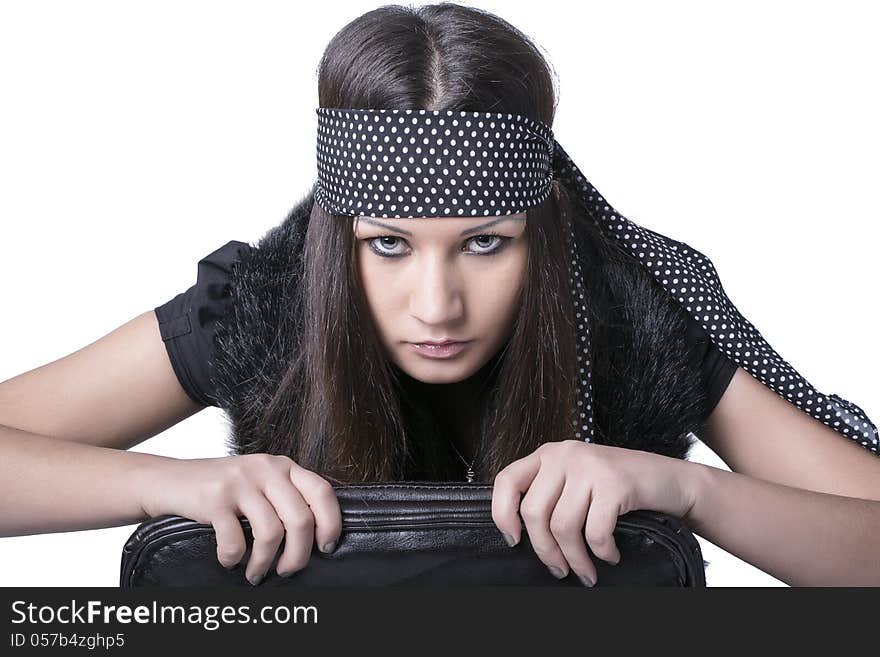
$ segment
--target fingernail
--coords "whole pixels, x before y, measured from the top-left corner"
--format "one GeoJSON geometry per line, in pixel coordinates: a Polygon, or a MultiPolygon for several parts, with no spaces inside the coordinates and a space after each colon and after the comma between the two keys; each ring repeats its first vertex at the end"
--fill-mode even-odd
{"type": "Polygon", "coordinates": [[[335,549],[336,545],[336,541],[332,541],[324,545],[321,549],[321,551],[325,553],[329,553],[333,551],[335,549]]]}
{"type": "Polygon", "coordinates": [[[252,578],[248,577],[248,581],[254,586],[258,585],[263,578],[263,574],[257,574],[252,578]]]}
{"type": "Polygon", "coordinates": [[[501,531],[502,535],[506,543],[507,543],[509,547],[513,547],[516,543],[512,536],[509,533],[501,531]]]}
{"type": "Polygon", "coordinates": [[[553,576],[557,578],[557,579],[561,579],[565,577],[565,574],[563,570],[557,566],[551,564],[548,568],[553,576]]]}
{"type": "Polygon", "coordinates": [[[589,587],[593,587],[594,586],[594,582],[588,577],[584,575],[578,575],[579,578],[585,586],[589,587]]]}

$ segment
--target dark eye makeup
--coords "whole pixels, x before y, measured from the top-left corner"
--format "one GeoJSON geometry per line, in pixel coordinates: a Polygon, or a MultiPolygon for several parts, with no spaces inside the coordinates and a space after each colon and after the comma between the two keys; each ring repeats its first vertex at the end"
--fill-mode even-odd
{"type": "MultiPolygon", "coordinates": [[[[488,251],[474,252],[470,252],[469,255],[484,256],[492,256],[496,255],[504,250],[513,238],[495,233],[489,232],[474,236],[466,240],[465,244],[477,240],[488,237],[492,237],[497,238],[497,247],[488,251]]],[[[390,259],[403,257],[407,254],[399,253],[389,253],[378,248],[373,244],[379,240],[385,240],[390,239],[406,242],[403,238],[393,235],[386,235],[375,237],[365,238],[360,241],[366,242],[372,252],[381,257],[390,259]]]]}

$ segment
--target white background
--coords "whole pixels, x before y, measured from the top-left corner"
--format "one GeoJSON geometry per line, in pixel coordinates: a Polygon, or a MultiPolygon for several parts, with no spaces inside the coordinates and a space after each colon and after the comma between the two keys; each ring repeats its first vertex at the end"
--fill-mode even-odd
{"type": "MultiPolygon", "coordinates": [[[[0,4],[0,355],[0,382],[71,353],[195,283],[196,261],[231,239],[254,242],[306,193],[315,176],[316,68],[326,43],[343,25],[379,2],[323,2],[320,14],[294,2],[80,2],[7,2],[0,4]]],[[[823,393],[836,393],[860,405],[876,421],[880,414],[877,380],[877,248],[880,91],[877,84],[880,24],[867,2],[513,2],[472,2],[503,17],[537,40],[558,74],[561,94],[553,132],[582,170],[615,209],[639,224],[688,243],[712,258],[730,298],[780,354],[823,393]]],[[[0,539],[0,585],[118,585],[120,553],[135,525],[102,530],[0,539]]],[[[137,450],[184,458],[222,456],[226,425],[221,411],[211,407],[138,446],[137,450]]],[[[778,585],[782,583],[702,539],[709,586],[778,585]]],[[[692,459],[724,467],[710,451],[698,444],[692,459]]]]}

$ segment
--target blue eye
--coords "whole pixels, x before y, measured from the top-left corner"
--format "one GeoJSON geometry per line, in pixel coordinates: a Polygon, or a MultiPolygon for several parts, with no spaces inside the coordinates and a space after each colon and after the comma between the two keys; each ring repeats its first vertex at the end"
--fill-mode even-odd
{"type": "Polygon", "coordinates": [[[392,236],[381,236],[383,237],[371,238],[365,240],[372,251],[378,255],[384,257],[388,258],[392,258],[399,257],[399,254],[390,254],[377,249],[373,242],[377,242],[381,240],[399,240],[400,238],[392,236]]]}
{"type": "Polygon", "coordinates": [[[490,238],[490,246],[498,246],[485,251],[477,252],[483,255],[493,255],[501,250],[509,239],[511,238],[493,233],[489,234],[484,234],[473,237],[473,240],[479,240],[483,238],[490,238]]]}
{"type": "MultiPolygon", "coordinates": [[[[495,233],[485,233],[468,239],[466,243],[485,238],[495,238],[494,243],[495,247],[489,250],[473,251],[468,252],[472,255],[489,256],[495,255],[501,252],[513,238],[495,233]]],[[[372,251],[381,257],[388,258],[397,258],[402,257],[406,254],[400,253],[391,253],[381,250],[373,244],[383,240],[399,241],[404,242],[403,238],[388,235],[372,238],[368,238],[364,240],[372,251]]]]}

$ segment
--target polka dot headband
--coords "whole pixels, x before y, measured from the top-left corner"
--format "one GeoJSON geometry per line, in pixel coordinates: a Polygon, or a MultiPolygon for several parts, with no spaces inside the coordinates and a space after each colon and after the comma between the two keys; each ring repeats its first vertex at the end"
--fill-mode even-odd
{"type": "Polygon", "coordinates": [[[316,202],[335,215],[396,217],[481,216],[515,214],[545,201],[550,193],[552,180],[553,134],[545,124],[517,115],[467,112],[412,110],[347,110],[319,108],[317,160],[320,184],[316,192],[316,202]]]}
{"type": "MultiPolygon", "coordinates": [[[[318,177],[314,201],[333,215],[391,217],[495,216],[519,213],[548,199],[554,178],[579,195],[584,208],[601,231],[621,241],[628,250],[704,329],[717,349],[782,398],[844,436],[878,455],[880,440],[877,427],[859,406],[837,395],[821,393],[780,356],[729,299],[709,258],[689,245],[637,225],[616,211],[585,177],[557,141],[548,125],[517,114],[458,111],[318,108],[317,151],[318,177]]],[[[572,231],[569,239],[571,268],[570,289],[576,312],[579,371],[577,405],[572,422],[575,437],[589,442],[594,436],[588,328],[580,261],[572,231]]]]}

